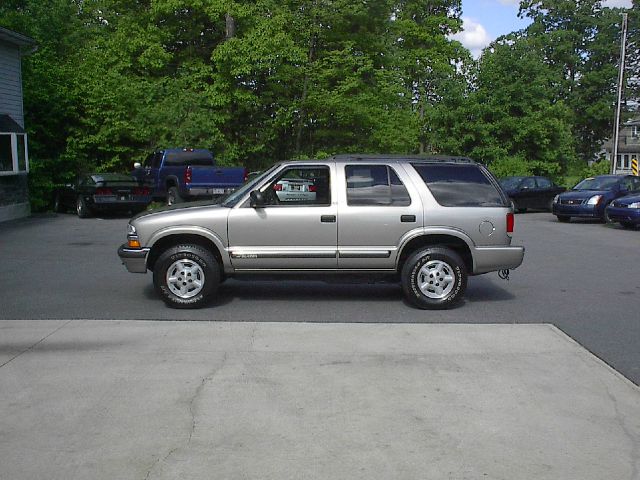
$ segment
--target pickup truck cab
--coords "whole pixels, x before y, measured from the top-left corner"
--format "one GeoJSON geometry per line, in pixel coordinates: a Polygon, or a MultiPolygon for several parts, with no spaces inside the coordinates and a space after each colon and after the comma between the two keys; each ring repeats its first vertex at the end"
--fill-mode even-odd
{"type": "Polygon", "coordinates": [[[151,189],[154,198],[166,200],[167,206],[189,200],[218,197],[233,191],[244,183],[247,177],[247,169],[240,167],[224,167],[216,166],[214,158],[211,152],[205,149],[168,149],[155,152],[149,155],[143,165],[136,164],[133,175],[151,189]]]}
{"type": "Polygon", "coordinates": [[[283,162],[275,165],[216,204],[201,203],[138,215],[129,221],[127,242],[118,249],[120,258],[130,272],[144,273],[151,269],[155,288],[168,306],[179,308],[202,307],[214,296],[219,283],[224,277],[295,274],[297,278],[317,278],[327,274],[352,275],[365,279],[380,275],[401,282],[406,298],[420,309],[445,309],[457,304],[463,298],[468,276],[519,267],[523,259],[524,246],[511,246],[514,217],[510,202],[493,176],[482,166],[466,158],[442,157],[343,155],[320,161],[283,162]],[[282,195],[286,184],[297,195],[282,195]]]}

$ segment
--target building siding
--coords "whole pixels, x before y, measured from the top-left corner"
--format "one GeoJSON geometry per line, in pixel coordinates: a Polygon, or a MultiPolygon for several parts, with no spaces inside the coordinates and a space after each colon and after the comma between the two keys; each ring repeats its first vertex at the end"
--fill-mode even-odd
{"type": "Polygon", "coordinates": [[[20,50],[14,46],[12,46],[0,41],[0,113],[10,115],[20,126],[24,127],[23,105],[20,50]]]}

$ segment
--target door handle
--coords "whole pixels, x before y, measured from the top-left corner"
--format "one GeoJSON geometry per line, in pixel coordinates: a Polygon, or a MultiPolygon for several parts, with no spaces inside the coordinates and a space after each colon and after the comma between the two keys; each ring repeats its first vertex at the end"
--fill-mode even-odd
{"type": "Polygon", "coordinates": [[[412,223],[416,222],[416,216],[414,215],[401,215],[401,222],[406,223],[412,223]]]}
{"type": "Polygon", "coordinates": [[[336,221],[336,216],[334,215],[322,215],[321,218],[321,222],[324,223],[335,223],[336,221]]]}

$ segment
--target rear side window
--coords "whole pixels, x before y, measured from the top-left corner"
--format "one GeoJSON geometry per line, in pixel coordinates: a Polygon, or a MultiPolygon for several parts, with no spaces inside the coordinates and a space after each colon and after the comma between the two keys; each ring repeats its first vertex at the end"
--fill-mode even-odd
{"type": "Polygon", "coordinates": [[[181,152],[169,152],[166,154],[165,163],[166,166],[213,166],[213,158],[211,154],[206,152],[188,151],[181,152]]]}
{"type": "Polygon", "coordinates": [[[347,185],[347,203],[351,206],[410,206],[411,200],[406,188],[393,169],[386,165],[346,165],[345,170],[347,185]]]}
{"type": "Polygon", "coordinates": [[[470,206],[484,207],[497,206],[505,206],[505,201],[500,193],[481,169],[477,165],[464,164],[460,165],[444,164],[417,164],[411,164],[419,174],[439,204],[447,207],[470,206]]]}

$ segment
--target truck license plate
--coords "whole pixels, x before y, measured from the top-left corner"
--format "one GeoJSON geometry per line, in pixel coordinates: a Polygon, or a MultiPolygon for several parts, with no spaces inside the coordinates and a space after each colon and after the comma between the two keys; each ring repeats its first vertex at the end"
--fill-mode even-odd
{"type": "Polygon", "coordinates": [[[224,194],[225,192],[226,191],[222,188],[213,188],[212,191],[213,194],[224,194]]]}

